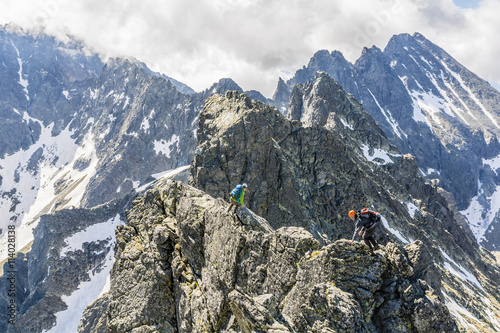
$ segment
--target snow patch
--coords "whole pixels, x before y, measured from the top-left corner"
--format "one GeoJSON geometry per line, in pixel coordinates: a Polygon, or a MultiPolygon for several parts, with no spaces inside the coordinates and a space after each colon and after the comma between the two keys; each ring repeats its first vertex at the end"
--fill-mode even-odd
{"type": "Polygon", "coordinates": [[[417,211],[419,211],[419,208],[414,204],[409,202],[409,203],[406,204],[408,211],[411,217],[414,218],[417,211]]]}
{"type": "Polygon", "coordinates": [[[168,178],[185,170],[189,169],[190,165],[185,165],[172,170],[168,170],[160,173],[158,173],[151,175],[151,176],[157,180],[164,178],[168,178]]]}
{"type": "Polygon", "coordinates": [[[95,89],[96,90],[90,89],[90,99],[95,100],[97,97],[99,90],[95,89]]]}
{"type": "MultiPolygon", "coordinates": [[[[94,272],[95,267],[87,272],[91,280],[81,282],[76,290],[69,296],[63,295],[62,300],[68,307],[66,310],[56,313],[56,325],[44,333],[59,333],[76,332],[81,318],[86,307],[97,299],[104,293],[109,291],[110,285],[110,272],[114,262],[114,246],[110,243],[110,249],[105,259],[100,263],[95,266],[103,265],[98,273],[94,272]]],[[[83,245],[83,241],[96,241],[96,234],[100,240],[104,231],[104,236],[112,239],[114,244],[114,228],[119,224],[123,223],[118,215],[106,222],[91,226],[87,229],[88,235],[81,235],[84,231],[76,234],[66,240],[71,244],[77,247],[83,245]],[[94,234],[93,238],[91,234],[94,234]],[[91,227],[98,226],[94,228],[91,227]]]]}
{"type": "MultiPolygon", "coordinates": [[[[418,98],[416,97],[417,93],[415,92],[410,91],[407,85],[407,79],[406,75],[405,77],[398,76],[399,78],[402,82],[411,98],[412,98],[413,116],[412,118],[417,122],[422,122],[426,124],[432,131],[432,127],[425,114],[423,113],[418,101],[418,98]]],[[[418,83],[418,81],[414,80],[419,86],[423,92],[422,88],[418,83]]]]}
{"type": "Polygon", "coordinates": [[[441,114],[441,110],[443,110],[444,105],[443,99],[438,97],[433,94],[424,92],[412,92],[420,109],[427,112],[431,117],[436,124],[441,125],[441,121],[438,115],[441,114]]]}
{"type": "Polygon", "coordinates": [[[11,44],[14,48],[16,51],[17,55],[17,59],[19,66],[19,72],[18,70],[19,78],[19,83],[24,89],[25,95],[28,101],[29,101],[29,95],[28,90],[27,88],[29,84],[28,80],[24,79],[23,72],[23,62],[20,56],[20,52],[11,40],[11,44]]]}
{"type": "Polygon", "coordinates": [[[137,138],[139,136],[137,132],[132,132],[130,133],[126,133],[125,135],[131,136],[137,138]]]}
{"type": "Polygon", "coordinates": [[[373,94],[370,89],[367,89],[370,94],[386,119],[389,124],[393,129],[393,131],[400,139],[402,134],[405,137],[407,137],[407,135],[399,130],[396,122],[390,113],[389,112],[389,116],[381,106],[373,94]]]}
{"type": "Polygon", "coordinates": [[[384,164],[394,163],[394,162],[389,155],[392,155],[392,157],[397,157],[402,155],[392,154],[391,154],[384,150],[376,148],[372,148],[373,152],[372,156],[369,154],[370,148],[368,145],[365,144],[360,147],[362,149],[364,157],[371,162],[372,162],[379,165],[386,165],[384,164]],[[384,161],[380,163],[379,159],[384,161]]]}
{"type": "MultiPolygon", "coordinates": [[[[469,207],[461,212],[468,221],[469,227],[475,236],[478,243],[481,243],[485,238],[485,234],[491,224],[495,219],[500,218],[500,186],[496,186],[490,196],[486,196],[483,188],[483,184],[478,180],[478,193],[471,201],[469,207]]],[[[500,155],[490,159],[483,159],[482,162],[484,166],[488,166],[495,171],[500,168],[500,155]]]]}
{"type": "Polygon", "coordinates": [[[345,127],[351,130],[355,130],[354,129],[353,125],[352,125],[348,123],[343,119],[341,117],[340,121],[341,119],[341,122],[344,126],[345,127]]]}
{"type": "Polygon", "coordinates": [[[394,235],[404,244],[408,244],[413,242],[414,241],[410,238],[408,238],[403,235],[397,230],[389,226],[389,224],[385,217],[381,216],[382,223],[384,227],[394,235]]]}
{"type": "Polygon", "coordinates": [[[111,90],[105,97],[105,99],[109,97],[114,94],[114,90],[111,90]]]}
{"type": "Polygon", "coordinates": [[[488,165],[494,170],[496,170],[500,168],[500,155],[491,159],[483,159],[482,162],[484,165],[488,165]]]}
{"type": "Polygon", "coordinates": [[[419,169],[423,175],[424,176],[428,176],[434,173],[437,173],[435,174],[440,175],[440,171],[433,168],[428,168],[425,172],[423,169],[419,169]]]}
{"type": "Polygon", "coordinates": [[[141,129],[142,130],[147,133],[149,131],[150,125],[150,120],[152,120],[155,114],[155,110],[153,109],[147,117],[143,118],[143,120],[140,127],[141,129]]]}
{"type": "Polygon", "coordinates": [[[123,110],[124,109],[128,106],[130,101],[130,97],[128,96],[125,97],[125,102],[123,106],[123,110]]]}
{"type": "Polygon", "coordinates": [[[475,236],[478,243],[482,242],[485,238],[485,233],[489,226],[498,216],[500,209],[500,186],[496,186],[494,191],[491,196],[485,197],[484,194],[484,190],[481,183],[479,185],[479,192],[471,201],[471,203],[467,209],[460,212],[467,218],[471,230],[475,236]],[[483,202],[485,198],[489,203],[489,207],[485,207],[483,202]]]}
{"type": "Polygon", "coordinates": [[[431,68],[433,68],[433,66],[426,60],[428,59],[426,59],[422,56],[420,56],[420,59],[424,62],[431,68]]]}
{"type": "Polygon", "coordinates": [[[160,153],[164,155],[168,158],[170,158],[170,154],[172,150],[170,147],[174,145],[178,145],[179,140],[178,136],[174,134],[170,139],[169,141],[162,140],[160,141],[155,140],[154,143],[154,148],[156,155],[160,154],[160,153]]]}
{"type": "Polygon", "coordinates": [[[66,256],[70,252],[84,249],[83,248],[83,244],[93,242],[97,240],[108,240],[110,241],[114,239],[116,225],[123,224],[118,213],[115,217],[105,222],[92,225],[88,227],[84,230],[80,231],[65,239],[64,241],[66,245],[65,247],[61,249],[60,254],[61,257],[66,256]]]}
{"type": "Polygon", "coordinates": [[[452,298],[445,292],[444,288],[441,288],[441,291],[445,299],[445,304],[453,317],[458,320],[458,321],[462,327],[470,329],[478,332],[477,328],[468,321],[471,319],[474,321],[479,321],[473,314],[463,307],[461,306],[452,298]],[[465,318],[467,316],[469,320],[465,318]]]}
{"type": "Polygon", "coordinates": [[[440,248],[439,249],[440,251],[444,258],[445,258],[444,267],[447,271],[456,276],[462,280],[467,281],[471,283],[484,292],[485,291],[480,283],[474,275],[457,263],[446,253],[440,248]]]}
{"type": "Polygon", "coordinates": [[[139,193],[144,191],[153,183],[158,180],[168,178],[173,176],[185,170],[189,169],[190,165],[185,165],[187,166],[182,166],[172,170],[169,170],[151,175],[156,180],[151,182],[150,182],[138,188],[136,188],[136,192],[139,193]]]}

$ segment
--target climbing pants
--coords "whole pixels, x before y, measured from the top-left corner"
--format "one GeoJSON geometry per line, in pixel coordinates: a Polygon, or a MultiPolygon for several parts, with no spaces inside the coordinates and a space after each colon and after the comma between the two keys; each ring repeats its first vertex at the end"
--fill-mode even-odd
{"type": "Polygon", "coordinates": [[[240,203],[232,198],[230,200],[230,205],[227,211],[228,212],[230,212],[233,207],[235,207],[235,212],[238,206],[240,206],[240,203]]]}
{"type": "Polygon", "coordinates": [[[378,248],[378,245],[373,237],[378,227],[378,223],[374,223],[370,228],[366,229],[363,233],[363,239],[365,243],[370,249],[372,251],[378,248]]]}

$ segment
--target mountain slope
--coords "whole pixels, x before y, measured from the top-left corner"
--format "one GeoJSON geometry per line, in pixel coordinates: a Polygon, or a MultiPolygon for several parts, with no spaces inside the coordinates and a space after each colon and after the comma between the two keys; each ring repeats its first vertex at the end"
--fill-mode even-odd
{"type": "Polygon", "coordinates": [[[496,172],[499,166],[496,159],[500,151],[498,140],[500,119],[500,93],[460,64],[444,51],[417,33],[412,36],[405,34],[394,36],[383,51],[375,47],[364,49],[360,58],[353,64],[347,62],[339,52],[318,51],[306,67],[298,71],[286,84],[278,83],[276,104],[286,106],[286,115],[290,112],[287,106],[294,101],[288,100],[294,85],[312,81],[316,71],[326,72],[341,84],[344,89],[356,97],[382,128],[390,140],[404,153],[410,153],[416,157],[421,175],[428,179],[439,179],[441,187],[452,193],[459,209],[463,211],[478,242],[490,249],[496,249],[494,239],[498,239],[495,229],[497,211],[496,202],[498,179],[496,172]]]}

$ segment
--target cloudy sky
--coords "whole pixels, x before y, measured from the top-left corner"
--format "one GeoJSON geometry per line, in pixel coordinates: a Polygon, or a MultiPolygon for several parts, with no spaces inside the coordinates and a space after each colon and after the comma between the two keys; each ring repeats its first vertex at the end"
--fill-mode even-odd
{"type": "Polygon", "coordinates": [[[312,55],[319,49],[340,50],[351,63],[357,60],[364,46],[376,46],[383,49],[392,35],[419,32],[446,51],[468,68],[500,89],[500,16],[500,0],[264,0],[51,0],[1,0],[0,24],[14,23],[28,30],[43,27],[47,33],[59,36],[74,35],[104,56],[129,56],[144,62],[151,68],[187,84],[197,91],[204,90],[221,78],[228,77],[233,79],[245,90],[258,90],[268,97],[272,97],[279,77],[289,79],[297,69],[307,64],[312,55]]]}

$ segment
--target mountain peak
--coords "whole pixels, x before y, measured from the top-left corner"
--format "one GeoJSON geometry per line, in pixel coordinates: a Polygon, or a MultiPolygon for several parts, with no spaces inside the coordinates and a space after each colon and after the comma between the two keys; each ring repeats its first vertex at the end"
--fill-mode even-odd
{"type": "Polygon", "coordinates": [[[420,34],[422,33],[416,32],[411,36],[417,40],[428,41],[429,41],[428,39],[423,36],[425,35],[420,34]]]}
{"type": "Polygon", "coordinates": [[[223,78],[218,81],[218,82],[213,84],[208,90],[212,93],[223,94],[227,91],[232,90],[243,92],[243,90],[236,82],[229,78],[223,78]]]}
{"type": "Polygon", "coordinates": [[[364,47],[361,54],[362,57],[368,54],[369,55],[375,54],[382,53],[381,49],[374,45],[371,47],[364,47]]]}

